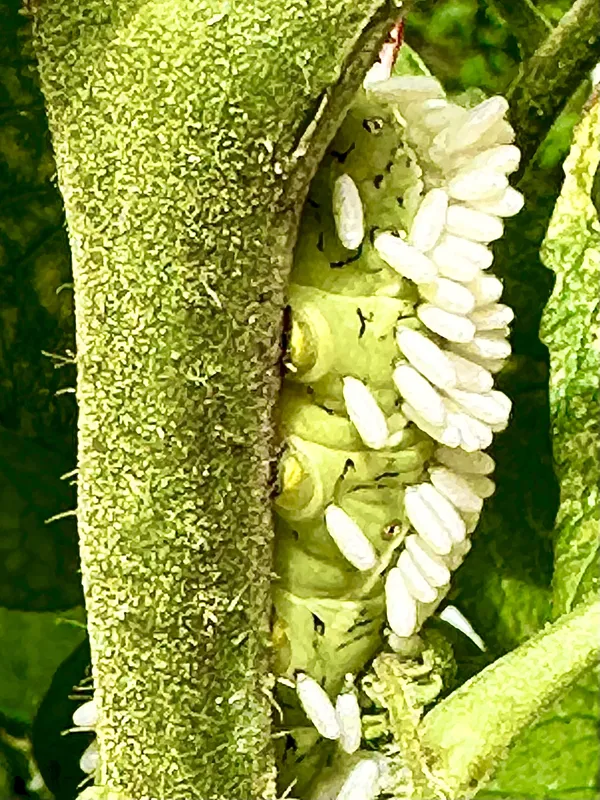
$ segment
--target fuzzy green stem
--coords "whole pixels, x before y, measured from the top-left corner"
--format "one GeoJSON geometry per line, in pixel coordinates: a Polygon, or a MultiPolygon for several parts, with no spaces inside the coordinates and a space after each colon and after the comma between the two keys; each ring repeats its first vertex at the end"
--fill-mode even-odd
{"type": "MultiPolygon", "coordinates": [[[[79,423],[79,531],[96,695],[100,710],[101,783],[136,800],[247,800],[274,796],[274,764],[270,739],[270,650],[269,623],[273,536],[270,505],[276,450],[271,416],[279,384],[281,320],[285,286],[300,208],[316,161],[309,146],[304,163],[296,147],[321,95],[341,81],[346,100],[330,102],[340,116],[361,76],[343,80],[346,62],[358,47],[374,55],[398,9],[381,0],[241,1],[231,6],[218,0],[118,0],[43,0],[34,11],[36,44],[73,254],[76,304],[79,423]]],[[[332,129],[326,112],[315,128],[332,129]]]]}
{"type": "Polygon", "coordinates": [[[595,0],[577,0],[524,65],[521,73],[509,92],[511,121],[517,133],[518,144],[522,151],[522,163],[527,164],[569,98],[600,58],[600,4],[595,0]]]}
{"type": "Polygon", "coordinates": [[[494,771],[516,737],[541,715],[544,709],[596,662],[598,656],[600,621],[600,600],[596,599],[580,606],[515,650],[495,662],[462,686],[424,717],[421,735],[422,744],[430,751],[432,768],[450,790],[449,796],[463,800],[473,797],[479,787],[494,771]]]}

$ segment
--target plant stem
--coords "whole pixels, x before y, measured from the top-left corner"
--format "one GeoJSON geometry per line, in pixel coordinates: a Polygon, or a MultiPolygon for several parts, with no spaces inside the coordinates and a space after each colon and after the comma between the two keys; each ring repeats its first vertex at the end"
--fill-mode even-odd
{"type": "MultiPolygon", "coordinates": [[[[274,796],[274,764],[270,736],[270,590],[273,535],[270,506],[276,450],[272,416],[280,379],[280,335],[285,286],[299,214],[312,169],[290,186],[288,173],[298,174],[291,155],[317,99],[336,81],[360,40],[374,53],[399,11],[381,0],[320,0],[290,5],[289,0],[239,0],[234,9],[218,0],[118,0],[45,0],[34,9],[36,43],[73,255],[77,333],[79,428],[79,528],[96,697],[100,711],[101,784],[138,800],[245,800],[274,796]]],[[[330,101],[338,119],[366,67],[366,58],[359,71],[346,70],[344,99],[330,101]]],[[[325,110],[320,149],[333,130],[325,110]]],[[[306,163],[318,163],[309,149],[306,163]]]]}
{"type": "Polygon", "coordinates": [[[526,164],[535,152],[566,102],[600,58],[600,3],[596,0],[577,0],[535,52],[525,63],[521,73],[509,91],[511,121],[517,132],[517,143],[522,151],[522,163],[526,164]]]}
{"type": "Polygon", "coordinates": [[[596,598],[590,602],[582,604],[515,650],[493,663],[436,706],[424,719],[421,735],[422,743],[431,754],[433,771],[448,785],[452,797],[468,800],[497,767],[517,735],[538,718],[545,708],[597,661],[600,624],[600,600],[596,598]]]}

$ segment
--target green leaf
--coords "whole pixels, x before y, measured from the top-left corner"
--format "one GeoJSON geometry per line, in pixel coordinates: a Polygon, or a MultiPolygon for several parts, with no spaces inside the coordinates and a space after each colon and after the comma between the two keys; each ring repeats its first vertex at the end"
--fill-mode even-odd
{"type": "Polygon", "coordinates": [[[516,73],[520,57],[518,44],[513,31],[488,4],[479,3],[475,0],[446,0],[438,3],[418,6],[407,16],[405,31],[407,41],[417,50],[433,73],[441,80],[449,91],[459,91],[469,87],[478,87],[490,94],[503,91],[516,73]]]}
{"type": "Polygon", "coordinates": [[[5,754],[4,754],[0,748],[0,797],[9,797],[12,786],[12,776],[9,762],[5,754]]]}
{"type": "Polygon", "coordinates": [[[73,387],[75,378],[73,368],[57,370],[44,351],[61,354],[74,349],[74,324],[70,259],[61,198],[53,181],[55,169],[41,93],[38,87],[28,22],[20,13],[21,0],[0,0],[0,220],[0,425],[39,438],[52,448],[61,447],[74,458],[75,422],[75,402],[69,395],[55,395],[57,390],[73,387]]]}
{"type": "Polygon", "coordinates": [[[47,526],[43,520],[75,506],[75,492],[59,476],[75,467],[76,408],[73,396],[56,392],[74,387],[74,366],[59,370],[54,367],[70,364],[64,353],[75,348],[69,248],[63,221],[62,201],[53,180],[55,170],[41,93],[38,87],[28,22],[20,12],[21,0],[0,0],[0,605],[40,611],[71,607],[82,601],[78,573],[77,537],[74,519],[65,519],[47,526]],[[52,359],[44,351],[60,354],[52,359]]]}
{"type": "Polygon", "coordinates": [[[29,438],[0,428],[0,604],[10,608],[43,611],[69,608],[81,602],[81,585],[77,544],[77,534],[74,516],[57,519],[46,525],[46,520],[59,513],[73,510],[75,505],[75,492],[68,482],[59,478],[72,464],[63,452],[54,452],[40,445],[37,439],[29,438]]]}
{"type": "Polygon", "coordinates": [[[38,707],[52,680],[56,668],[85,637],[83,608],[79,607],[61,614],[14,611],[0,608],[0,713],[22,722],[31,723],[38,707]]]}
{"type": "Polygon", "coordinates": [[[571,153],[565,164],[565,182],[549,228],[542,252],[545,264],[556,273],[556,285],[543,317],[542,335],[551,352],[550,396],[555,463],[561,486],[560,506],[556,528],[556,562],[553,582],[555,615],[567,612],[597,582],[589,571],[590,565],[596,562],[598,553],[600,463],[597,449],[600,430],[600,397],[598,387],[600,352],[598,348],[600,301],[598,290],[600,278],[600,221],[591,197],[595,174],[600,162],[600,104],[597,100],[577,128],[571,153]]]}
{"type": "Polygon", "coordinates": [[[519,740],[512,750],[509,761],[501,768],[493,782],[477,795],[478,800],[521,800],[597,800],[599,787],[596,778],[599,754],[598,741],[598,721],[600,717],[600,695],[598,691],[598,676],[595,670],[554,704],[551,710],[519,740]]]}

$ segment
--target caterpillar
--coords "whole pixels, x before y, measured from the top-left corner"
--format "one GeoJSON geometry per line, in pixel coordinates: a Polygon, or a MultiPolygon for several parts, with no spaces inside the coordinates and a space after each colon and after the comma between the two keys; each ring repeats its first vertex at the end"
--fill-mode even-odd
{"type": "MultiPolygon", "coordinates": [[[[274,501],[276,533],[273,631],[281,789],[314,800],[314,780],[340,751],[349,755],[351,768],[337,793],[318,795],[344,800],[377,798],[385,771],[376,755],[361,749],[361,707],[355,682],[377,652],[412,653],[422,627],[449,591],[451,575],[468,553],[484,500],[494,492],[494,461],[485,451],[509,422],[512,401],[494,388],[494,374],[501,370],[511,351],[508,337],[513,311],[500,301],[503,283],[488,271],[494,259],[488,245],[503,235],[503,218],[519,213],[524,199],[507,181],[521,159],[507,115],[507,100],[496,95],[468,109],[449,100],[437,80],[425,75],[381,76],[381,70],[369,74],[314,179],[302,218],[289,290],[286,363],[278,423],[284,449],[278,469],[278,493],[274,501]]],[[[450,606],[443,617],[484,646],[457,610],[450,606]]]]}

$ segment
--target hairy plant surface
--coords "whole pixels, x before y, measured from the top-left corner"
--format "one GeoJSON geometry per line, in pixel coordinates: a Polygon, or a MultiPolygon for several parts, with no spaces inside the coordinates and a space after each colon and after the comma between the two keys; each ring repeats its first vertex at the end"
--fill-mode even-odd
{"type": "MultiPolygon", "coordinates": [[[[242,3],[35,2],[32,6],[43,94],[39,90],[29,22],[15,0],[0,0],[0,602],[0,795],[75,800],[83,766],[97,781],[80,796],[93,800],[145,800],[297,797],[303,800],[401,798],[591,799],[597,796],[597,633],[597,339],[599,103],[589,102],[562,173],[572,131],[590,94],[589,66],[600,57],[596,2],[578,0],[567,16],[565,2],[421,3],[410,10],[403,31],[462,110],[497,92],[512,97],[509,116],[525,158],[514,178],[526,204],[493,245],[494,271],[505,287],[502,302],[513,308],[512,355],[494,379],[513,404],[509,427],[493,440],[495,494],[486,501],[465,562],[432,600],[411,598],[391,611],[385,581],[410,533],[404,491],[431,478],[437,444],[402,412],[403,394],[391,376],[404,354],[394,335],[398,319],[424,333],[415,309],[434,291],[382,261],[377,234],[389,230],[410,234],[417,207],[435,185],[399,108],[374,93],[356,92],[398,12],[380,3],[242,3]],[[356,384],[343,385],[343,376],[359,377],[385,415],[393,449],[379,448],[383,428],[362,426],[356,384]],[[79,608],[81,591],[75,546],[74,484],[95,689],[93,695],[79,608]],[[350,175],[362,199],[364,239],[339,216],[350,175]],[[472,640],[438,615],[446,604],[465,612],[472,640]],[[79,455],[74,455],[74,364],[77,370],[79,455]],[[77,339],[75,351],[69,247],[73,261],[77,339]],[[73,714],[80,733],[61,737],[73,714]],[[347,524],[357,521],[371,548],[347,524]],[[320,164],[301,218],[309,180],[320,164]],[[48,111],[56,168],[43,109],[48,111]],[[358,550],[342,545],[349,531],[358,550]]],[[[420,58],[404,46],[396,73],[427,72],[420,58]]]]}

